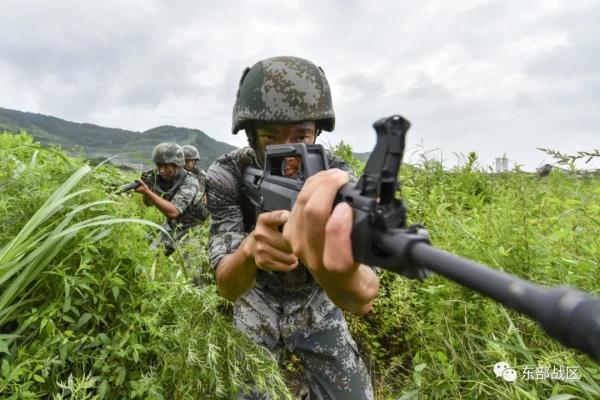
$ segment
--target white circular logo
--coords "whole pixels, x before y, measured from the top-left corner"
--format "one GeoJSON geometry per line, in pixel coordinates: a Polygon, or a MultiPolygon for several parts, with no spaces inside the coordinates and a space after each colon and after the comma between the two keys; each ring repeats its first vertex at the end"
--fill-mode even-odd
{"type": "Polygon", "coordinates": [[[517,379],[517,373],[514,369],[510,368],[508,368],[503,371],[502,376],[503,379],[508,382],[515,382],[517,379]]]}
{"type": "Polygon", "coordinates": [[[498,377],[502,377],[502,372],[503,374],[504,370],[511,368],[510,367],[506,362],[499,362],[494,365],[494,372],[497,378],[498,377]]]}
{"type": "Polygon", "coordinates": [[[496,377],[501,378],[508,382],[515,382],[517,379],[517,374],[516,370],[512,369],[506,362],[498,362],[493,366],[494,373],[496,377]]]}

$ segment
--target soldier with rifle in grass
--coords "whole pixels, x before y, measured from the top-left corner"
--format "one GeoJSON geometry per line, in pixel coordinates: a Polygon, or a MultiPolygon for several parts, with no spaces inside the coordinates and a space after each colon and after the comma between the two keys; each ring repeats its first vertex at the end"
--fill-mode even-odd
{"type": "MultiPolygon", "coordinates": [[[[331,205],[338,189],[349,180],[349,168],[341,160],[328,155],[329,166],[336,168],[323,172],[308,181],[293,211],[282,210],[258,214],[251,200],[251,194],[244,191],[242,179],[246,167],[261,167],[267,145],[295,143],[313,144],[322,130],[333,131],[335,119],[329,85],[322,69],[308,60],[294,57],[276,57],[260,61],[243,72],[234,106],[232,134],[244,129],[250,146],[238,149],[220,157],[209,169],[207,176],[208,207],[212,217],[210,255],[220,293],[234,303],[234,325],[279,359],[284,348],[296,354],[302,362],[309,387],[309,399],[373,399],[373,394],[370,377],[347,326],[342,309],[361,316],[369,311],[378,292],[379,280],[373,268],[353,261],[350,239],[352,209],[346,204],[339,204],[331,214],[331,205]]],[[[291,156],[281,172],[287,177],[298,176],[298,162],[291,156]]],[[[247,398],[263,398],[260,394],[254,393],[247,398]]]]}
{"type": "MultiPolygon", "coordinates": [[[[197,177],[184,169],[184,152],[181,146],[175,143],[164,142],[154,148],[152,157],[157,169],[145,174],[133,184],[128,185],[136,192],[144,195],[144,204],[148,206],[155,206],[165,215],[166,220],[162,227],[170,234],[160,233],[160,241],[164,246],[166,255],[171,255],[174,251],[177,243],[194,227],[202,223],[207,217],[206,207],[202,200],[203,196],[197,177]]],[[[154,246],[158,245],[155,241],[154,246]]]]}

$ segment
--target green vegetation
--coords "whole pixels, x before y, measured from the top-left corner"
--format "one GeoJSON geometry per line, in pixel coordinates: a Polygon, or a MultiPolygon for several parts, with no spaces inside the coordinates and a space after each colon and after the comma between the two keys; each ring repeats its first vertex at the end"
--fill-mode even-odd
{"type": "MultiPolygon", "coordinates": [[[[0,138],[0,265],[0,398],[106,399],[110,398],[231,399],[240,390],[249,389],[252,381],[275,398],[291,398],[274,363],[259,349],[231,328],[231,306],[217,295],[208,266],[208,227],[199,229],[184,250],[169,258],[149,250],[149,242],[156,233],[154,226],[139,219],[160,223],[162,219],[156,209],[143,207],[139,197],[120,194],[115,188],[131,179],[114,168],[102,165],[90,171],[81,159],[67,158],[59,151],[39,146],[29,136],[1,134],[0,138]],[[204,284],[200,289],[189,283],[197,265],[204,284]]],[[[348,316],[353,333],[371,367],[378,399],[594,399],[600,397],[600,370],[588,357],[561,348],[532,322],[472,292],[437,276],[419,283],[383,271],[381,293],[372,312],[362,319],[348,316]],[[524,380],[521,371],[526,367],[578,367],[579,381],[524,380]],[[494,376],[492,366],[502,360],[517,370],[520,378],[512,384],[494,376]]],[[[446,172],[436,160],[424,160],[420,165],[402,167],[403,195],[410,209],[410,223],[425,223],[436,246],[546,285],[569,284],[600,294],[600,177],[589,176],[581,179],[554,170],[546,179],[517,171],[501,174],[486,174],[477,169],[477,157],[471,153],[465,165],[446,172]]],[[[353,160],[350,146],[342,145],[335,149],[360,173],[361,163],[353,160]]],[[[293,357],[288,359],[287,374],[298,371],[293,357]]]]}
{"type": "MultiPolygon", "coordinates": [[[[217,295],[214,284],[196,288],[187,282],[181,257],[166,258],[149,250],[149,238],[157,231],[134,219],[141,217],[159,222],[161,218],[155,210],[143,207],[139,199],[117,193],[114,186],[126,180],[116,168],[101,166],[92,171],[79,159],[65,158],[61,153],[36,145],[29,136],[2,134],[0,138],[0,159],[4,160],[0,173],[0,302],[0,397],[15,399],[51,398],[57,399],[160,398],[170,399],[215,398],[233,398],[239,390],[249,390],[251,381],[277,398],[286,398],[287,392],[275,365],[262,351],[231,328],[230,306],[217,295]]],[[[194,265],[207,266],[206,226],[196,238],[202,250],[194,253],[194,265]]]]}

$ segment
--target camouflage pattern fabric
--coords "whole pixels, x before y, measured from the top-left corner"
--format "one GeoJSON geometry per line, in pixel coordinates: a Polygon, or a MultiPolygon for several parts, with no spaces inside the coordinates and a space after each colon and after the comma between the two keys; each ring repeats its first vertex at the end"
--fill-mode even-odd
{"type": "Polygon", "coordinates": [[[283,56],[265,59],[244,70],[241,78],[232,116],[232,133],[236,134],[240,129],[245,129],[246,124],[258,121],[277,122],[296,122],[314,120],[319,128],[328,131],[332,131],[335,124],[335,118],[330,88],[323,70],[308,60],[296,57],[283,56]]]}
{"type": "Polygon", "coordinates": [[[191,145],[183,145],[182,147],[184,154],[184,159],[187,160],[198,160],[200,159],[200,155],[198,150],[195,146],[191,145]]]}
{"type": "MultiPolygon", "coordinates": [[[[198,179],[200,191],[200,195],[202,200],[202,204],[207,205],[206,184],[206,173],[203,169],[199,169],[196,165],[190,172],[195,175],[198,179]]],[[[207,208],[205,212],[207,217],[209,214],[207,208]]]]}
{"type": "MultiPolygon", "coordinates": [[[[287,273],[259,270],[253,287],[234,303],[234,325],[259,344],[265,347],[278,359],[285,347],[299,356],[305,368],[310,389],[311,399],[373,399],[370,377],[351,336],[341,310],[332,303],[305,266],[299,265],[294,271],[287,273]]],[[[254,227],[256,219],[254,207],[241,191],[243,170],[249,166],[258,166],[254,151],[247,147],[223,155],[210,167],[207,176],[208,207],[212,217],[210,251],[211,266],[215,268],[223,257],[235,251],[243,239],[254,227]]],[[[339,159],[328,156],[330,167],[343,169],[350,172],[346,164],[339,159]]],[[[246,398],[264,398],[256,393],[246,398]]]]}
{"type": "Polygon", "coordinates": [[[153,161],[156,165],[161,164],[173,164],[179,167],[183,167],[184,163],[184,155],[183,148],[177,144],[172,142],[164,142],[157,145],[153,150],[152,157],[153,161]]]}
{"type": "MultiPolygon", "coordinates": [[[[160,239],[165,246],[165,254],[170,254],[174,251],[176,243],[192,228],[200,224],[208,218],[208,211],[205,204],[202,200],[204,193],[201,191],[198,179],[191,173],[180,168],[179,176],[172,182],[163,180],[159,175],[158,182],[162,191],[171,191],[175,194],[168,200],[172,202],[180,214],[178,218],[167,218],[162,227],[173,237],[174,242],[166,235],[161,232],[160,239]],[[178,185],[174,191],[171,186],[178,185]]],[[[154,188],[150,188],[156,192],[158,191],[154,188]]]]}

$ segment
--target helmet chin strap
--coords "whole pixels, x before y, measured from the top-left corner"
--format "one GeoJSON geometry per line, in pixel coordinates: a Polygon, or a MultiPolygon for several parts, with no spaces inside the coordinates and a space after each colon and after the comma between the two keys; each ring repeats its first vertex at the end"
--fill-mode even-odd
{"type": "Polygon", "coordinates": [[[257,136],[255,128],[251,124],[247,124],[247,125],[244,129],[246,133],[247,138],[249,147],[254,151],[254,159],[255,163],[261,167],[263,166],[263,163],[259,156],[259,150],[257,146],[257,136]]]}
{"type": "Polygon", "coordinates": [[[249,147],[251,147],[256,152],[257,141],[257,137],[256,130],[252,124],[246,124],[248,125],[244,128],[246,133],[247,138],[249,147]]]}

